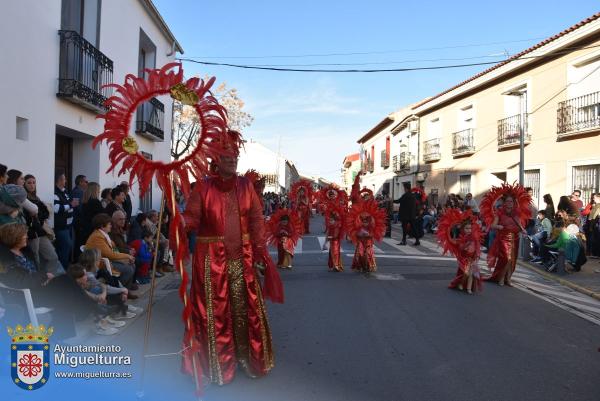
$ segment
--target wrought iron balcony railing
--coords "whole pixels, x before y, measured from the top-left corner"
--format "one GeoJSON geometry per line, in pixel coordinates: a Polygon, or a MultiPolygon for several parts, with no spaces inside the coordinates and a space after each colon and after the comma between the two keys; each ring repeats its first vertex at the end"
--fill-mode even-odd
{"type": "Polygon", "coordinates": [[[472,154],[475,152],[474,137],[474,129],[470,128],[460,131],[456,132],[452,134],[453,141],[452,156],[460,156],[472,154]]]}
{"type": "Polygon", "coordinates": [[[386,150],[382,150],[380,155],[381,161],[381,167],[386,168],[388,168],[390,164],[389,156],[386,150]]]}
{"type": "Polygon", "coordinates": [[[374,161],[372,160],[368,160],[367,163],[367,171],[371,173],[375,172],[374,171],[374,161]]]}
{"type": "Polygon", "coordinates": [[[440,138],[435,139],[429,140],[424,142],[423,160],[427,162],[441,160],[440,143],[440,138]]]}
{"type": "Polygon", "coordinates": [[[399,173],[404,172],[410,170],[410,162],[411,156],[410,152],[402,152],[398,155],[393,157],[393,169],[395,173],[399,173]]]}
{"type": "Polygon", "coordinates": [[[138,107],[136,119],[136,133],[144,136],[154,141],[164,141],[164,104],[155,98],[153,98],[138,107]]]}
{"type": "MultiPolygon", "coordinates": [[[[504,119],[498,120],[498,147],[502,148],[507,147],[518,146],[520,142],[520,138],[521,114],[513,116],[504,119]]],[[[524,131],[524,139],[525,143],[529,143],[531,139],[530,133],[528,131],[528,115],[526,112],[524,115],[523,127],[524,131]]]]}
{"type": "Polygon", "coordinates": [[[81,105],[96,112],[102,112],[106,110],[103,102],[111,95],[111,89],[103,86],[113,82],[113,62],[99,50],[75,31],[65,30],[59,30],[60,44],[59,79],[57,96],[81,105]]]}
{"type": "Polygon", "coordinates": [[[595,92],[586,95],[566,100],[558,104],[557,113],[557,134],[559,138],[593,130],[600,129],[600,92],[595,92]]]}

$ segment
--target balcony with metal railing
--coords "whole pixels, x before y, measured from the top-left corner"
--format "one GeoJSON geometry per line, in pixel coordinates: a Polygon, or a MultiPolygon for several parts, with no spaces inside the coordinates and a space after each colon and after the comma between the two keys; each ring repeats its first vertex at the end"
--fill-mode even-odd
{"type": "Polygon", "coordinates": [[[575,135],[582,134],[597,130],[600,130],[600,92],[596,92],[569,99],[558,104],[557,113],[557,134],[559,138],[569,137],[575,135]]]}
{"type": "Polygon", "coordinates": [[[152,98],[138,107],[136,118],[136,133],[157,142],[164,141],[164,104],[155,98],[152,98]]]}
{"type": "Polygon", "coordinates": [[[436,139],[428,140],[424,142],[424,146],[423,159],[426,162],[430,162],[437,161],[441,159],[440,143],[440,139],[438,138],[436,139]]]}
{"type": "Polygon", "coordinates": [[[393,169],[395,173],[400,173],[405,172],[410,170],[410,161],[411,157],[410,152],[402,152],[398,155],[393,157],[393,169]]]}
{"type": "Polygon", "coordinates": [[[389,155],[386,150],[382,150],[380,155],[381,165],[382,168],[388,168],[390,165],[390,160],[389,155]]]}
{"type": "Polygon", "coordinates": [[[104,86],[113,82],[113,61],[75,31],[65,30],[59,30],[60,42],[58,89],[57,96],[82,106],[96,112],[106,112],[104,102],[111,94],[111,89],[104,86]]]}
{"type": "Polygon", "coordinates": [[[459,131],[452,134],[453,142],[452,153],[453,157],[457,157],[469,155],[475,153],[474,136],[474,129],[470,128],[463,130],[459,131]]]}
{"type": "MultiPolygon", "coordinates": [[[[507,148],[517,146],[519,146],[520,142],[521,115],[520,114],[499,120],[498,121],[498,148],[507,148]]],[[[526,112],[524,115],[523,127],[524,131],[524,143],[527,144],[531,142],[531,136],[528,130],[528,115],[526,112]]]]}

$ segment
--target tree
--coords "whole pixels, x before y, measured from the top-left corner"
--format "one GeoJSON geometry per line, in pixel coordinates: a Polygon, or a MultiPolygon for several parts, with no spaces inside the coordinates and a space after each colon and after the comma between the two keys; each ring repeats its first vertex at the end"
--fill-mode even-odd
{"type": "MultiPolygon", "coordinates": [[[[196,146],[198,139],[198,134],[201,127],[198,116],[193,107],[185,105],[177,101],[174,101],[173,110],[173,128],[171,148],[171,155],[175,160],[179,159],[187,154],[196,146]]],[[[254,119],[251,115],[243,110],[245,103],[239,96],[236,88],[228,88],[225,82],[220,85],[212,92],[222,106],[227,110],[228,124],[229,128],[241,132],[246,128],[251,125],[254,119]]]]}

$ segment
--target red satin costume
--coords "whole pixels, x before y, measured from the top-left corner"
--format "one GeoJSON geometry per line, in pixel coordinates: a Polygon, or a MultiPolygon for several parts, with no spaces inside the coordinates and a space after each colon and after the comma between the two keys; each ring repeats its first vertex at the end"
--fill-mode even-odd
{"type": "Polygon", "coordinates": [[[306,195],[300,195],[297,200],[296,209],[299,217],[303,224],[303,228],[304,230],[303,234],[308,234],[310,230],[309,231],[310,210],[310,206],[308,198],[306,195]]]}
{"type": "Polygon", "coordinates": [[[328,266],[330,270],[334,270],[339,272],[343,271],[343,264],[341,254],[341,245],[342,235],[341,222],[337,221],[334,223],[330,223],[327,229],[327,238],[329,242],[329,251],[328,266]]]}
{"type": "Polygon", "coordinates": [[[519,244],[519,234],[521,230],[516,221],[517,218],[506,214],[503,209],[498,212],[498,225],[504,226],[502,230],[497,230],[496,235],[487,257],[488,266],[494,269],[492,276],[485,280],[490,281],[499,282],[508,268],[511,273],[515,271],[518,254],[519,244]]]}
{"type": "Polygon", "coordinates": [[[291,266],[294,254],[294,250],[295,248],[294,243],[291,237],[292,235],[292,228],[289,223],[287,224],[280,223],[279,228],[278,239],[278,258],[277,267],[286,267],[291,266]]]}
{"type": "Polygon", "coordinates": [[[466,274],[469,270],[473,275],[473,288],[478,291],[483,290],[483,282],[477,265],[479,258],[479,243],[471,237],[467,237],[461,236],[458,241],[461,244],[458,255],[456,256],[458,264],[458,269],[455,277],[448,287],[452,289],[462,286],[463,288],[467,288],[467,283],[468,275],[466,274]]]}
{"type": "Polygon", "coordinates": [[[359,237],[356,246],[355,252],[352,263],[352,269],[362,272],[375,272],[377,267],[375,259],[374,250],[374,241],[372,236],[368,235],[369,236],[359,237]]]}
{"type": "MultiPolygon", "coordinates": [[[[192,320],[200,349],[184,354],[183,370],[192,375],[192,358],[196,357],[209,381],[220,385],[230,382],[234,377],[238,364],[250,376],[263,376],[274,366],[270,331],[260,283],[254,263],[268,254],[266,248],[264,222],[260,201],[249,180],[243,177],[237,177],[227,180],[217,177],[211,177],[198,182],[189,202],[184,215],[187,229],[198,232],[197,242],[193,258],[193,274],[190,301],[192,305],[192,320]]],[[[269,289],[265,281],[265,295],[269,289]]],[[[267,270],[265,278],[270,274],[267,270]]]]}

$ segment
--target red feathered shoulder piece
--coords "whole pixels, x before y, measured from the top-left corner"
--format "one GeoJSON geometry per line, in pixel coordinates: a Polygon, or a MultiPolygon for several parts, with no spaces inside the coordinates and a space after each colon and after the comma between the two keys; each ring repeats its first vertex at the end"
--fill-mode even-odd
{"type": "Polygon", "coordinates": [[[273,214],[271,216],[266,225],[267,227],[267,242],[272,245],[277,246],[279,238],[278,238],[280,231],[280,225],[282,217],[287,216],[289,220],[289,224],[288,225],[290,234],[290,238],[294,245],[295,246],[301,237],[303,230],[303,226],[298,216],[298,214],[289,209],[279,209],[273,214]]]}
{"type": "Polygon", "coordinates": [[[438,228],[436,235],[439,242],[443,249],[444,254],[449,252],[455,256],[460,257],[460,248],[466,242],[471,240],[476,243],[476,253],[479,254],[479,247],[482,237],[482,231],[476,215],[475,217],[470,209],[462,213],[459,209],[449,208],[444,213],[439,219],[438,228]],[[472,226],[471,234],[467,236],[464,231],[464,226],[468,223],[472,226]]]}
{"type": "Polygon", "coordinates": [[[358,233],[363,227],[363,219],[368,219],[369,223],[368,230],[376,241],[381,241],[386,232],[386,221],[387,215],[385,210],[378,207],[378,204],[374,201],[364,201],[352,205],[346,216],[346,229],[351,240],[355,245],[358,241],[358,233]]]}
{"type": "Polygon", "coordinates": [[[480,215],[487,227],[492,223],[497,213],[495,206],[499,199],[508,197],[512,197],[514,201],[513,216],[518,219],[521,225],[525,224],[527,219],[530,218],[530,206],[531,198],[523,186],[516,183],[512,184],[503,183],[502,185],[498,187],[494,186],[485,194],[480,204],[480,215]]]}
{"type": "Polygon", "coordinates": [[[303,189],[306,196],[310,205],[312,203],[314,194],[313,193],[313,188],[311,182],[303,179],[298,181],[293,184],[290,191],[290,195],[289,199],[295,202],[297,200],[300,190],[303,189]]]}

